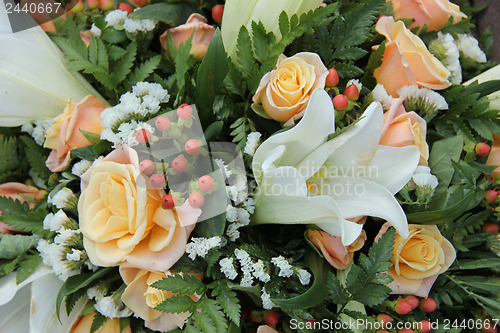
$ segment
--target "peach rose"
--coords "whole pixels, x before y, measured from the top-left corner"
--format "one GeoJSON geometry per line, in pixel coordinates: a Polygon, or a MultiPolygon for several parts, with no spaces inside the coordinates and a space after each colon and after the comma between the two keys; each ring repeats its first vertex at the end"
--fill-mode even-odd
{"type": "MultiPolygon", "coordinates": [[[[175,295],[176,294],[169,291],[161,290],[151,287],[151,284],[167,276],[174,275],[168,271],[164,272],[148,271],[130,267],[124,263],[120,267],[120,275],[127,286],[122,296],[122,301],[139,317],[145,320],[145,326],[151,329],[164,332],[183,327],[186,319],[190,316],[190,313],[166,313],[153,309],[159,304],[175,295]]],[[[190,295],[191,299],[198,301],[200,297],[196,295],[190,295]]],[[[201,275],[194,275],[198,278],[201,279],[201,275]]]]}
{"type": "Polygon", "coordinates": [[[403,100],[398,98],[393,101],[389,110],[384,115],[384,120],[380,144],[395,147],[403,147],[413,145],[418,146],[421,156],[419,165],[427,165],[427,161],[429,157],[429,149],[426,140],[426,121],[413,111],[407,113],[403,105],[403,100]]]}
{"type": "MultiPolygon", "coordinates": [[[[324,88],[328,71],[318,55],[314,53],[302,52],[288,58],[283,55],[279,57],[276,67],[272,71],[265,74],[262,78],[253,99],[254,104],[262,104],[265,113],[269,117],[280,122],[285,122],[285,126],[293,125],[296,120],[300,119],[303,115],[312,93],[317,88],[324,88]]],[[[258,112],[258,107],[254,105],[253,108],[258,112]]]]}
{"type": "Polygon", "coordinates": [[[258,326],[257,333],[278,333],[280,332],[276,330],[269,326],[265,325],[258,326]]]}
{"type": "Polygon", "coordinates": [[[376,25],[376,31],[386,37],[386,47],[383,56],[382,65],[374,70],[374,76],[378,83],[382,84],[390,95],[394,97],[398,97],[397,90],[408,85],[416,85],[435,90],[445,89],[451,85],[448,79],[450,73],[440,61],[430,53],[422,40],[408,29],[407,29],[402,21],[395,22],[393,17],[381,17],[376,25]]]}
{"type": "Polygon", "coordinates": [[[162,209],[160,190],[147,187],[148,179],[140,172],[137,152],[124,144],[109,154],[99,163],[93,165],[82,177],[82,191],[78,204],[79,222],[84,238],[84,246],[92,263],[98,266],[115,266],[125,261],[132,266],[144,269],[159,271],[166,271],[184,254],[187,240],[202,210],[191,207],[187,201],[182,206],[171,209],[162,209]]]}
{"type": "Polygon", "coordinates": [[[440,29],[444,24],[448,22],[449,18],[453,16],[453,23],[456,23],[467,16],[460,11],[460,7],[452,3],[448,0],[386,0],[387,2],[391,2],[394,10],[394,16],[396,19],[407,18],[412,18],[414,21],[410,27],[410,28],[421,27],[427,24],[429,30],[431,31],[440,29]]]}
{"type": "MultiPolygon", "coordinates": [[[[86,333],[90,332],[91,327],[94,317],[96,313],[93,312],[88,314],[84,315],[77,319],[69,333],[86,333]]],[[[104,325],[99,328],[95,333],[133,333],[129,325],[120,332],[120,323],[118,318],[111,319],[109,317],[104,324],[104,325]]]]}
{"type": "Polygon", "coordinates": [[[47,132],[44,147],[53,149],[46,162],[47,167],[53,172],[58,172],[65,169],[70,159],[70,150],[90,145],[90,143],[79,130],[100,134],[103,129],[100,122],[100,114],[106,107],[103,102],[93,95],[88,95],[78,104],[71,101],[68,102],[64,112],[52,120],[52,125],[47,132]]]}
{"type": "Polygon", "coordinates": [[[165,50],[168,57],[167,34],[171,35],[177,47],[183,42],[193,35],[191,43],[192,45],[190,52],[196,59],[200,59],[206,54],[208,47],[215,32],[215,28],[207,23],[207,19],[199,14],[195,13],[190,16],[185,24],[167,30],[160,37],[160,43],[165,50]]]}
{"type": "MultiPolygon", "coordinates": [[[[392,294],[411,294],[422,297],[427,297],[432,286],[439,274],[444,273],[452,264],[457,256],[454,248],[448,240],[442,236],[436,225],[423,225],[409,224],[410,236],[406,239],[403,238],[396,232],[393,254],[393,258],[389,261],[394,265],[386,272],[395,279],[388,285],[392,290],[392,294]]],[[[385,222],[375,240],[378,240],[388,229],[391,226],[385,222]]]]}
{"type": "MultiPolygon", "coordinates": [[[[36,201],[40,200],[45,191],[39,189],[35,187],[26,185],[21,183],[11,182],[9,183],[5,183],[0,185],[0,196],[10,198],[14,200],[19,200],[22,204],[27,198],[30,208],[34,207],[36,201]]],[[[20,231],[6,224],[0,222],[0,233],[18,232],[20,231]]],[[[0,216],[2,211],[0,209],[0,216]]]]}
{"type": "Polygon", "coordinates": [[[492,176],[496,181],[497,177],[500,173],[500,135],[498,134],[493,134],[493,138],[492,147],[489,155],[486,162],[486,165],[491,165],[491,166],[495,165],[499,166],[493,171],[492,176]]]}
{"type": "Polygon", "coordinates": [[[348,246],[344,246],[342,243],[341,237],[334,236],[320,230],[309,229],[307,232],[307,237],[316,248],[321,251],[322,254],[329,264],[337,269],[342,270],[347,268],[353,260],[354,252],[359,250],[363,247],[367,238],[366,233],[363,229],[358,239],[348,246]]]}

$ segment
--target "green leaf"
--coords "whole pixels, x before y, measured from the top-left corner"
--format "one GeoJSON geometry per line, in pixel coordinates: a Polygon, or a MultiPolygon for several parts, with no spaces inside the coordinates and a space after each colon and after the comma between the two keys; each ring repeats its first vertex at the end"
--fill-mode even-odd
{"type": "Polygon", "coordinates": [[[48,151],[37,144],[34,140],[29,137],[25,136],[20,136],[21,139],[26,147],[25,153],[28,160],[32,169],[39,177],[45,181],[49,178],[52,173],[46,166],[45,163],[48,157],[48,151]]]}
{"type": "Polygon", "coordinates": [[[463,140],[458,136],[456,136],[437,141],[433,144],[429,159],[429,166],[431,169],[433,174],[438,178],[439,182],[438,189],[447,188],[450,183],[454,173],[454,169],[451,161],[458,161],[460,158],[463,146],[463,140]]]}
{"type": "Polygon", "coordinates": [[[130,324],[130,318],[128,317],[123,317],[119,319],[120,328],[120,332],[123,332],[130,324]]]}
{"type": "Polygon", "coordinates": [[[176,56],[175,61],[175,75],[177,83],[177,87],[180,92],[185,90],[186,75],[189,70],[195,63],[195,59],[190,53],[192,45],[191,43],[194,33],[194,31],[189,38],[179,45],[176,56]]]}
{"type": "Polygon", "coordinates": [[[212,292],[212,296],[216,296],[216,301],[220,304],[223,310],[232,322],[238,326],[239,326],[240,322],[240,310],[241,308],[236,293],[229,288],[227,284],[227,280],[219,280],[214,282],[215,286],[212,292]]]}
{"type": "Polygon", "coordinates": [[[151,285],[152,287],[157,289],[171,291],[175,293],[188,294],[200,294],[204,293],[206,289],[206,285],[196,277],[186,274],[183,275],[178,274],[171,276],[167,276],[156,282],[151,285]]]}
{"type": "Polygon", "coordinates": [[[106,317],[101,314],[97,312],[94,315],[92,323],[90,330],[90,333],[94,333],[98,331],[105,323],[107,321],[107,317],[106,317]]]}
{"type": "Polygon", "coordinates": [[[262,22],[256,23],[254,20],[251,25],[252,29],[252,38],[255,55],[256,59],[263,64],[269,56],[273,46],[276,42],[276,38],[272,32],[267,33],[265,28],[262,22]]]}
{"type": "Polygon", "coordinates": [[[206,238],[223,235],[226,223],[226,212],[220,214],[203,221],[197,223],[196,228],[196,233],[201,236],[206,238]]]}
{"type": "Polygon", "coordinates": [[[13,227],[24,231],[39,234],[43,232],[43,219],[45,218],[46,212],[42,211],[33,211],[33,210],[27,213],[12,215],[0,215],[0,221],[13,227]]]}
{"type": "Polygon", "coordinates": [[[324,260],[315,253],[313,252],[308,252],[305,257],[306,262],[313,273],[314,279],[312,286],[304,293],[298,296],[288,299],[271,299],[275,304],[288,309],[304,309],[311,308],[323,302],[326,296],[325,290],[326,286],[328,268],[324,260]]]}
{"type": "Polygon", "coordinates": [[[120,47],[112,44],[107,44],[108,53],[110,58],[116,61],[117,60],[124,56],[127,52],[127,51],[120,47]]]}
{"type": "Polygon", "coordinates": [[[159,65],[161,60],[161,56],[157,55],[147,60],[139,66],[135,68],[133,72],[129,76],[128,85],[131,87],[137,83],[145,80],[159,65]]]}
{"type": "Polygon", "coordinates": [[[110,77],[110,81],[113,87],[117,87],[127,76],[130,72],[136,58],[137,50],[137,46],[136,42],[132,42],[126,49],[126,53],[118,62],[114,67],[110,77]]]}
{"type": "Polygon", "coordinates": [[[193,313],[192,318],[194,319],[195,323],[200,329],[203,333],[217,333],[217,330],[215,324],[211,318],[206,314],[203,312],[197,312],[193,313]]]}
{"type": "Polygon", "coordinates": [[[10,170],[14,170],[20,167],[20,160],[22,156],[19,152],[18,145],[18,141],[16,137],[0,137],[0,173],[4,173],[10,170]]]}
{"type": "Polygon", "coordinates": [[[202,298],[200,306],[203,313],[207,314],[214,324],[216,332],[227,332],[228,324],[220,305],[215,300],[206,298],[202,298]]]}
{"type": "Polygon", "coordinates": [[[192,13],[196,12],[195,8],[185,3],[172,3],[162,2],[160,3],[155,3],[136,10],[129,15],[130,18],[139,19],[151,19],[160,21],[165,23],[170,26],[174,27],[182,24],[186,22],[188,18],[192,13]]]}
{"type": "Polygon", "coordinates": [[[350,297],[347,292],[344,286],[342,286],[340,282],[337,278],[333,273],[329,272],[328,274],[327,287],[328,293],[331,301],[335,304],[346,304],[350,301],[350,297]]]}
{"type": "MultiPolygon", "coordinates": [[[[41,263],[41,259],[38,253],[34,254],[32,254],[28,256],[26,260],[21,261],[17,270],[16,279],[16,283],[18,284],[27,279],[35,270],[39,265],[41,263]]],[[[0,247],[2,247],[1,243],[0,247]]]]}
{"type": "Polygon", "coordinates": [[[37,241],[33,236],[17,235],[4,234],[0,234],[0,259],[13,259],[18,256],[24,253],[37,245],[37,241]]]}
{"type": "Polygon", "coordinates": [[[213,36],[208,49],[199,67],[196,78],[196,85],[195,98],[196,104],[199,108],[199,114],[202,125],[206,126],[209,122],[213,114],[213,104],[215,96],[220,92],[223,82],[229,70],[229,67],[221,35],[219,29],[217,29],[213,36]]]}
{"type": "Polygon", "coordinates": [[[100,136],[99,134],[85,131],[80,129],[80,131],[84,137],[88,140],[90,144],[94,145],[101,141],[100,136]]]}
{"type": "Polygon", "coordinates": [[[222,121],[216,121],[209,125],[204,132],[204,135],[206,142],[209,142],[216,139],[222,131],[224,122],[222,121]]]}
{"type": "Polygon", "coordinates": [[[259,67],[255,59],[252,47],[252,43],[249,32],[245,26],[241,26],[238,35],[236,47],[236,53],[237,59],[235,62],[236,67],[238,68],[244,78],[247,80],[248,88],[252,94],[255,92],[259,83],[261,75],[259,73],[259,67]]]}
{"type": "Polygon", "coordinates": [[[18,200],[17,199],[15,200],[11,198],[3,196],[0,196],[0,206],[2,211],[2,215],[20,214],[24,214],[25,213],[29,210],[29,206],[28,203],[22,203],[18,200]]]}
{"type": "Polygon", "coordinates": [[[60,316],[60,309],[62,302],[66,296],[78,291],[83,288],[87,287],[93,282],[100,279],[114,269],[111,267],[106,268],[101,268],[95,272],[81,273],[81,274],[69,277],[64,283],[59,292],[56,299],[56,312],[59,319],[60,316]]]}
{"type": "Polygon", "coordinates": [[[490,258],[486,259],[465,259],[457,261],[457,264],[460,269],[465,270],[479,269],[490,268],[500,267],[500,258],[490,258]]]}
{"type": "Polygon", "coordinates": [[[188,295],[174,295],[174,296],[164,301],[155,307],[156,310],[164,312],[173,313],[191,312],[190,313],[196,312],[196,302],[191,299],[188,295]]]}

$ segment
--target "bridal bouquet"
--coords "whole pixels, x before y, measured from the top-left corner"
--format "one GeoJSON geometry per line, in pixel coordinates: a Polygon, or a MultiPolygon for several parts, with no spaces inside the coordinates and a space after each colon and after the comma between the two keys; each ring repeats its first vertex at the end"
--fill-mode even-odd
{"type": "Polygon", "coordinates": [[[23,1],[14,3],[6,0],[0,7],[0,324],[2,332],[100,333],[181,332],[497,332],[500,318],[500,178],[500,67],[488,60],[492,44],[492,31],[474,35],[474,14],[481,10],[459,1],[439,0],[246,0],[123,0],[23,1]]]}

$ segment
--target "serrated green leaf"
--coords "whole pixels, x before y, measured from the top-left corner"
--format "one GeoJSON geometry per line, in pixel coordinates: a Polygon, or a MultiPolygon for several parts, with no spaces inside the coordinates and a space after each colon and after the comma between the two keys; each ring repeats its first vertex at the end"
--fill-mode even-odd
{"type": "Polygon", "coordinates": [[[279,27],[279,28],[281,35],[285,35],[286,34],[290,31],[290,27],[288,15],[287,15],[286,11],[283,11],[279,16],[279,21],[278,19],[279,27]]]}
{"type": "Polygon", "coordinates": [[[467,119],[468,122],[474,131],[475,131],[483,138],[487,140],[492,141],[493,137],[489,128],[483,123],[483,119],[476,118],[474,119],[467,119]]]}
{"type": "Polygon", "coordinates": [[[331,301],[335,304],[346,304],[349,302],[350,298],[344,286],[342,286],[340,282],[335,276],[333,273],[329,272],[328,274],[327,287],[328,293],[331,301]]]}
{"type": "Polygon", "coordinates": [[[137,50],[137,45],[134,41],[126,48],[126,54],[121,58],[113,69],[110,77],[110,81],[113,87],[117,86],[124,81],[127,76],[131,71],[133,65],[136,58],[137,50]]]}
{"type": "Polygon", "coordinates": [[[202,298],[200,306],[203,313],[207,314],[214,324],[216,332],[227,332],[228,326],[227,320],[226,320],[221,308],[218,303],[214,299],[202,298]]]}
{"type": "Polygon", "coordinates": [[[22,203],[18,200],[17,199],[15,200],[11,198],[3,196],[0,196],[0,206],[2,211],[2,215],[20,214],[24,214],[25,213],[29,210],[29,206],[28,203],[22,203]]]}
{"type": "Polygon", "coordinates": [[[235,292],[230,289],[227,284],[227,280],[223,281],[219,280],[220,281],[215,281],[215,286],[212,292],[212,296],[216,296],[216,301],[221,305],[222,309],[226,314],[232,322],[239,326],[240,322],[240,308],[239,300],[235,292]]]}
{"type": "Polygon", "coordinates": [[[147,60],[143,63],[134,69],[134,70],[129,76],[128,85],[131,87],[137,83],[145,80],[149,75],[153,73],[160,63],[162,57],[158,55],[151,58],[147,60]]]}
{"type": "Polygon", "coordinates": [[[0,234],[0,259],[13,259],[29,250],[37,245],[36,239],[32,236],[18,235],[4,234],[0,234]]]}
{"type": "Polygon", "coordinates": [[[262,22],[256,23],[254,20],[252,23],[252,38],[254,50],[256,59],[261,63],[265,62],[269,55],[272,48],[276,42],[276,39],[273,33],[267,33],[265,28],[262,22]]]}
{"type": "Polygon", "coordinates": [[[174,296],[164,301],[155,307],[156,310],[164,312],[173,313],[177,313],[188,312],[193,313],[196,309],[196,302],[192,300],[189,296],[185,295],[174,295],[174,296]]]}
{"type": "Polygon", "coordinates": [[[127,51],[124,49],[118,46],[111,44],[108,44],[106,45],[108,52],[110,58],[116,61],[125,55],[127,51]]]}
{"type": "Polygon", "coordinates": [[[90,330],[90,333],[94,333],[98,331],[105,323],[107,321],[107,317],[106,317],[101,314],[97,312],[94,315],[92,323],[90,330]]]}
{"type": "Polygon", "coordinates": [[[32,233],[39,234],[43,231],[43,220],[47,212],[41,211],[34,211],[32,210],[27,213],[21,214],[4,215],[0,215],[0,222],[7,224],[17,229],[32,233]]]}
{"type": "Polygon", "coordinates": [[[37,144],[34,140],[29,137],[25,136],[20,137],[26,148],[25,152],[28,160],[30,164],[31,168],[39,177],[45,181],[49,178],[52,173],[46,166],[45,163],[48,157],[48,151],[37,144]]]}
{"type": "Polygon", "coordinates": [[[157,289],[171,291],[175,293],[190,294],[200,294],[204,293],[206,289],[206,285],[201,281],[197,278],[193,276],[185,274],[182,276],[178,274],[171,276],[167,276],[156,282],[151,285],[152,287],[157,289]]]}
{"type": "Polygon", "coordinates": [[[19,154],[18,143],[18,139],[15,137],[0,137],[0,175],[10,170],[14,170],[19,168],[20,166],[21,159],[23,155],[19,154]]]}
{"type": "Polygon", "coordinates": [[[437,141],[433,145],[430,153],[429,162],[429,166],[431,169],[433,174],[438,178],[439,182],[438,189],[443,188],[447,188],[450,183],[453,176],[454,170],[451,160],[457,161],[460,158],[463,146],[463,139],[457,136],[437,141]]]}
{"type": "Polygon", "coordinates": [[[190,5],[186,3],[172,3],[163,2],[159,3],[155,3],[138,9],[133,12],[129,15],[130,18],[139,19],[151,19],[160,21],[165,23],[173,27],[178,26],[185,23],[188,18],[192,13],[196,12],[195,8],[190,5]]]}
{"type": "MultiPolygon", "coordinates": [[[[21,261],[17,270],[16,271],[16,283],[18,284],[22,282],[28,278],[34,271],[39,265],[41,263],[41,259],[38,253],[30,255],[25,260],[21,261]]],[[[0,248],[2,247],[1,242],[0,240],[0,248]]]]}
{"type": "Polygon", "coordinates": [[[130,324],[130,318],[128,317],[123,317],[119,319],[120,331],[121,332],[123,332],[130,324]]]}
{"type": "Polygon", "coordinates": [[[194,31],[189,38],[179,45],[175,59],[175,75],[178,91],[179,89],[179,94],[183,99],[183,94],[180,93],[185,90],[186,75],[189,70],[195,63],[195,59],[190,53],[192,46],[191,42],[194,34],[194,31]]]}
{"type": "Polygon", "coordinates": [[[236,53],[237,61],[234,63],[243,76],[247,80],[248,88],[252,94],[257,88],[260,78],[261,77],[257,78],[255,74],[259,72],[259,67],[255,60],[253,51],[252,47],[252,43],[249,32],[245,26],[241,26],[238,35],[236,47],[236,53]]]}
{"type": "Polygon", "coordinates": [[[200,330],[204,333],[217,333],[217,330],[215,325],[213,321],[208,315],[203,312],[196,312],[192,314],[192,318],[193,318],[195,323],[200,330]]]}

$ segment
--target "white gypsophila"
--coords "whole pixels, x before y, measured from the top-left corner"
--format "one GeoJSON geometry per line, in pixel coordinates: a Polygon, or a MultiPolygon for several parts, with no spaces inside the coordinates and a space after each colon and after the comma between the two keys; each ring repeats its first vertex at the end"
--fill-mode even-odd
{"type": "Polygon", "coordinates": [[[296,273],[297,273],[299,280],[300,281],[302,285],[308,285],[310,282],[311,278],[311,274],[307,271],[303,269],[299,269],[296,273]]]}
{"type": "Polygon", "coordinates": [[[358,91],[361,92],[362,88],[363,87],[361,82],[357,79],[352,79],[347,82],[346,87],[348,87],[353,84],[357,87],[358,91]]]}
{"type": "Polygon", "coordinates": [[[458,38],[457,45],[459,50],[463,55],[464,57],[469,58],[479,63],[483,63],[487,61],[486,55],[479,46],[479,43],[477,39],[470,35],[462,34],[458,34],[458,38]]]}
{"type": "Polygon", "coordinates": [[[81,271],[80,269],[72,270],[68,267],[67,262],[63,260],[66,256],[64,250],[64,246],[52,243],[50,243],[44,239],[40,239],[38,243],[37,248],[44,264],[52,267],[55,273],[61,281],[66,281],[68,277],[79,274],[81,271]]]}
{"type": "Polygon", "coordinates": [[[448,33],[444,34],[442,32],[438,32],[437,40],[440,45],[440,49],[444,49],[443,56],[446,58],[441,59],[444,66],[450,71],[451,75],[449,78],[450,82],[454,84],[460,84],[462,81],[462,71],[459,59],[460,57],[460,53],[455,40],[452,35],[448,33]]]}
{"type": "Polygon", "coordinates": [[[263,135],[259,132],[252,132],[248,134],[246,144],[244,148],[244,153],[248,154],[250,156],[254,156],[256,150],[258,146],[260,139],[260,137],[263,135]]]}
{"type": "Polygon", "coordinates": [[[234,223],[229,225],[226,231],[226,235],[228,236],[229,240],[233,242],[237,240],[240,236],[240,232],[238,230],[242,225],[238,223],[234,223]]]}
{"type": "Polygon", "coordinates": [[[66,254],[66,259],[70,261],[80,261],[84,252],[80,251],[82,250],[72,249],[72,253],[70,253],[66,254]]]}
{"type": "Polygon", "coordinates": [[[76,235],[80,233],[79,231],[75,230],[74,230],[63,228],[59,229],[58,233],[54,239],[54,242],[57,244],[66,246],[71,239],[76,235]]]}
{"type": "Polygon", "coordinates": [[[99,28],[94,24],[93,23],[90,29],[90,32],[94,35],[98,37],[100,37],[102,33],[102,30],[99,28]]]}
{"type": "Polygon", "coordinates": [[[24,123],[21,127],[21,131],[30,134],[28,135],[32,135],[34,128],[33,124],[31,123],[24,123]]]}
{"type": "Polygon", "coordinates": [[[155,27],[157,23],[157,21],[156,20],[146,19],[132,19],[127,17],[124,22],[123,25],[124,29],[128,32],[134,34],[139,32],[143,32],[144,33],[150,31],[152,31],[155,27]]]}
{"type": "Polygon", "coordinates": [[[234,251],[234,253],[236,257],[239,261],[242,267],[242,269],[243,271],[245,267],[249,267],[252,264],[251,259],[248,253],[244,250],[243,250],[236,248],[234,251]]]}
{"type": "Polygon", "coordinates": [[[230,177],[232,173],[228,166],[226,165],[222,159],[215,159],[215,161],[218,167],[221,171],[225,179],[229,178],[230,177]]]}
{"type": "MultiPolygon", "coordinates": [[[[143,95],[139,95],[135,92],[133,91],[131,92],[127,92],[121,95],[120,98],[120,104],[119,104],[124,110],[127,114],[131,114],[135,112],[135,110],[139,108],[141,103],[141,96],[143,95]]],[[[147,95],[146,93],[145,96],[147,95]]]]}
{"type": "Polygon", "coordinates": [[[256,263],[253,264],[253,273],[252,273],[255,278],[263,282],[267,282],[270,281],[270,276],[265,270],[265,266],[263,261],[259,259],[256,263]]]}
{"type": "Polygon", "coordinates": [[[238,275],[234,266],[233,262],[233,258],[224,258],[219,261],[219,263],[221,272],[230,280],[234,280],[237,276],[238,275]]]}
{"type": "Polygon", "coordinates": [[[440,110],[447,110],[449,107],[444,97],[438,93],[434,91],[427,88],[419,88],[421,87],[410,85],[412,86],[405,86],[399,89],[398,91],[399,97],[405,100],[412,98],[415,98],[423,100],[427,107],[435,111],[440,110]]]}
{"type": "Polygon", "coordinates": [[[47,214],[45,218],[44,217],[43,225],[44,229],[46,229],[52,231],[58,231],[67,223],[71,221],[69,219],[63,210],[60,210],[54,214],[52,213],[47,214]]]}
{"type": "Polygon", "coordinates": [[[186,253],[188,253],[188,257],[193,260],[198,256],[203,258],[207,255],[209,251],[215,248],[220,246],[222,244],[222,240],[220,236],[217,236],[209,238],[205,238],[201,237],[199,238],[192,237],[191,242],[186,245],[186,253]]]}
{"type": "Polygon", "coordinates": [[[247,198],[243,203],[243,204],[245,208],[248,212],[248,213],[253,214],[255,210],[255,203],[253,199],[254,198],[247,198]]]}
{"type": "Polygon", "coordinates": [[[237,208],[230,205],[228,205],[226,209],[226,220],[230,222],[234,222],[237,221],[238,217],[238,210],[237,208]]]}
{"type": "Polygon", "coordinates": [[[272,258],[271,262],[280,269],[278,276],[285,277],[289,277],[293,275],[293,268],[290,264],[284,257],[280,255],[280,256],[272,258]]]}
{"type": "Polygon", "coordinates": [[[243,208],[238,208],[237,211],[238,217],[238,221],[244,226],[248,225],[250,222],[250,213],[246,210],[243,208]]]}
{"type": "Polygon", "coordinates": [[[162,102],[167,102],[169,98],[168,91],[163,88],[160,84],[142,81],[138,83],[132,88],[132,92],[138,97],[142,97],[146,95],[150,95],[162,102]]]}
{"type": "Polygon", "coordinates": [[[48,119],[46,120],[39,120],[34,122],[35,127],[34,128],[31,134],[31,135],[35,141],[38,145],[43,146],[44,140],[45,142],[45,137],[46,131],[50,128],[52,124],[52,120],[48,119]]]}
{"type": "Polygon", "coordinates": [[[277,305],[271,301],[270,295],[265,291],[264,287],[263,286],[262,291],[261,298],[263,306],[263,308],[267,310],[271,310],[272,308],[277,307],[277,305]]]}
{"type": "Polygon", "coordinates": [[[106,15],[105,20],[107,22],[107,26],[117,25],[121,25],[125,20],[127,17],[128,13],[119,9],[111,11],[106,15]]]}
{"type": "Polygon", "coordinates": [[[108,318],[119,318],[128,317],[132,315],[134,312],[127,307],[119,300],[120,305],[118,306],[116,303],[116,298],[113,296],[107,296],[97,299],[95,306],[94,306],[96,310],[103,315],[108,318]]]}
{"type": "Polygon", "coordinates": [[[129,109],[123,106],[121,103],[117,105],[103,110],[100,116],[101,120],[101,125],[106,129],[111,129],[117,126],[123,121],[127,119],[131,113],[129,109]]]}
{"type": "Polygon", "coordinates": [[[240,203],[244,201],[248,196],[248,192],[247,179],[245,175],[236,175],[236,181],[233,185],[229,186],[226,186],[226,190],[230,199],[236,203],[240,203]]]}
{"type": "Polygon", "coordinates": [[[103,298],[105,295],[106,291],[104,287],[100,284],[99,284],[87,289],[86,293],[89,300],[93,300],[93,299],[97,300],[103,298]]]}
{"type": "Polygon", "coordinates": [[[92,165],[92,161],[84,160],[82,160],[74,164],[71,171],[74,176],[81,177],[92,165]]]}
{"type": "Polygon", "coordinates": [[[245,272],[243,272],[244,274],[241,280],[240,281],[240,285],[244,287],[251,287],[253,284],[253,279],[251,273],[245,272]]]}
{"type": "Polygon", "coordinates": [[[437,177],[433,175],[430,173],[431,169],[429,167],[425,166],[418,166],[414,173],[412,177],[413,182],[418,186],[421,187],[430,186],[433,190],[437,187],[439,183],[437,177]]]}
{"type": "Polygon", "coordinates": [[[393,102],[394,98],[388,94],[385,88],[382,84],[378,83],[371,93],[374,100],[380,102],[382,105],[384,110],[388,110],[393,102]]]}
{"type": "Polygon", "coordinates": [[[151,95],[148,95],[143,97],[141,105],[141,111],[144,115],[149,114],[155,114],[160,110],[160,106],[161,102],[156,98],[151,95]]]}
{"type": "Polygon", "coordinates": [[[50,197],[50,195],[47,201],[51,204],[55,206],[59,209],[62,209],[66,207],[69,201],[73,200],[75,197],[74,193],[68,188],[64,187],[56,193],[50,197]]]}

